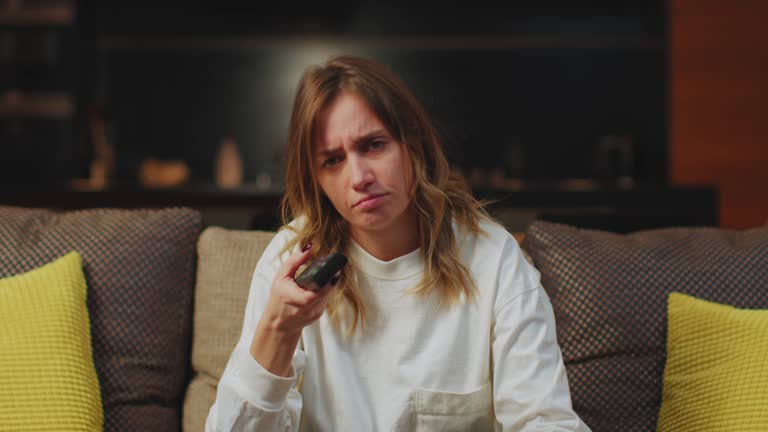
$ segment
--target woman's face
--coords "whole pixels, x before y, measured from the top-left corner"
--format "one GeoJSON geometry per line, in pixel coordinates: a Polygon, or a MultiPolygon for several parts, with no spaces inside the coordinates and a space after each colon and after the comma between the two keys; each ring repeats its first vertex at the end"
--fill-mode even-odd
{"type": "Polygon", "coordinates": [[[410,218],[415,218],[409,195],[412,179],[410,165],[403,144],[393,138],[362,97],[354,92],[342,91],[320,115],[313,141],[313,161],[318,182],[322,190],[343,218],[349,222],[353,236],[356,231],[381,232],[395,232],[399,226],[412,226],[410,218]]]}

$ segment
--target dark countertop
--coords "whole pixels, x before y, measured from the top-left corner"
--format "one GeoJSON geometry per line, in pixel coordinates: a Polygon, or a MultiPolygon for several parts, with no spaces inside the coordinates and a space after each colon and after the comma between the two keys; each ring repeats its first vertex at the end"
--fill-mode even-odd
{"type": "MultiPolygon", "coordinates": [[[[719,222],[718,188],[711,186],[634,185],[629,187],[580,181],[581,182],[524,182],[506,188],[474,187],[473,192],[479,199],[491,201],[487,207],[491,214],[513,211],[531,211],[539,219],[624,232],[638,229],[677,225],[717,226],[719,222]]],[[[105,207],[132,208],[185,206],[202,210],[223,209],[260,214],[278,214],[282,190],[278,188],[261,188],[254,186],[244,186],[225,190],[211,185],[197,185],[168,189],[145,189],[134,186],[111,187],[103,190],[76,189],[64,187],[27,186],[0,187],[0,205],[70,209],[105,207]]]]}

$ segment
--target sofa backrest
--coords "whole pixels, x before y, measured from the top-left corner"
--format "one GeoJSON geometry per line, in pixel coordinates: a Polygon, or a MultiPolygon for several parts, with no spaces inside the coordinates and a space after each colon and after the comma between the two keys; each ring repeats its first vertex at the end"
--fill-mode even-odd
{"type": "Polygon", "coordinates": [[[672,228],[641,231],[625,235],[538,221],[529,227],[523,246],[532,257],[551,300],[556,317],[558,341],[561,347],[571,389],[574,409],[593,431],[655,431],[661,400],[666,351],[667,301],[670,292],[677,291],[703,299],[740,308],[768,309],[768,227],[740,230],[708,228],[672,228]]]}
{"type": "Polygon", "coordinates": [[[0,277],[11,276],[34,269],[74,250],[80,253],[87,286],[87,304],[90,317],[94,360],[104,409],[104,431],[169,431],[180,429],[181,403],[189,372],[188,363],[189,356],[195,265],[195,243],[202,227],[201,215],[193,209],[132,210],[102,209],[62,212],[48,210],[0,206],[0,277]]]}
{"type": "Polygon", "coordinates": [[[232,351],[240,336],[251,278],[257,262],[275,232],[233,230],[210,226],[201,233],[197,245],[198,255],[197,278],[195,297],[194,328],[192,346],[192,366],[194,374],[187,390],[184,403],[183,428],[185,432],[204,432],[206,416],[216,397],[216,387],[232,351]]]}

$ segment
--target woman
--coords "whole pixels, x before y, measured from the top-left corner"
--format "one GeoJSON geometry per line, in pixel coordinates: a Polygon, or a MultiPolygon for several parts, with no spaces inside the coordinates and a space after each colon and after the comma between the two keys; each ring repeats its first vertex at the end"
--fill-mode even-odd
{"type": "Polygon", "coordinates": [[[556,338],[554,316],[537,271],[526,262],[514,237],[487,217],[460,179],[450,171],[438,137],[425,112],[403,83],[383,66],[367,59],[343,56],[308,70],[299,83],[291,118],[283,209],[285,224],[268,247],[255,269],[240,339],[220,380],[216,401],[208,416],[207,430],[312,431],[589,430],[572,410],[566,375],[556,338]],[[350,261],[329,284],[316,291],[306,290],[295,284],[296,271],[312,257],[320,257],[334,250],[343,251],[350,261]]]}

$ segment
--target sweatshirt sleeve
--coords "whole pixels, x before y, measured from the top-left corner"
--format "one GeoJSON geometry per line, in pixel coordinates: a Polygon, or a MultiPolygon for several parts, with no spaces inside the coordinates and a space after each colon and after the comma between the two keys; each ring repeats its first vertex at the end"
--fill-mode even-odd
{"type": "Polygon", "coordinates": [[[278,254],[286,239],[283,232],[277,235],[267,248],[256,266],[250,287],[241,336],[229,359],[218,385],[216,399],[209,412],[206,424],[206,432],[254,431],[298,431],[302,405],[302,398],[298,388],[299,377],[303,374],[305,363],[305,355],[299,344],[292,360],[293,373],[291,377],[278,377],[265,369],[250,355],[250,346],[258,320],[266,304],[274,277],[280,264],[278,254]]]}
{"type": "Polygon", "coordinates": [[[516,241],[511,238],[504,251],[499,272],[499,296],[495,308],[495,319],[492,342],[494,402],[496,416],[504,431],[571,431],[586,432],[590,430],[572,409],[570,393],[564,364],[556,337],[554,313],[549,299],[540,282],[539,272],[525,260],[516,241]]]}

